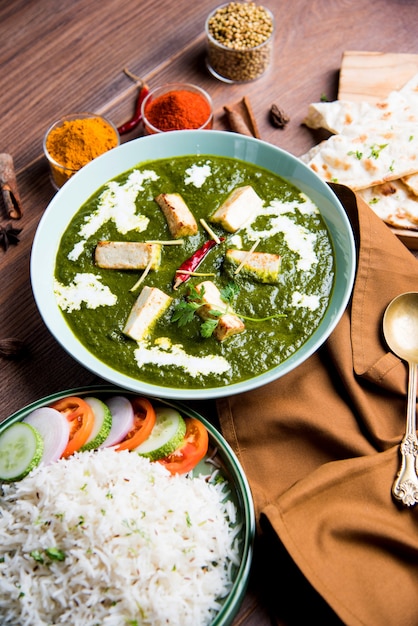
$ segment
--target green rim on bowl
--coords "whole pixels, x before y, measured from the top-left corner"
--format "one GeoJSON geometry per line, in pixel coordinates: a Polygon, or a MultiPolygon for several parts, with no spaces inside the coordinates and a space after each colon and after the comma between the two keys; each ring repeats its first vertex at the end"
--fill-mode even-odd
{"type": "Polygon", "coordinates": [[[33,292],[38,309],[51,334],[74,359],[106,381],[121,387],[149,395],[177,399],[208,399],[241,393],[266,384],[289,372],[309,357],[323,344],[337,324],[349,300],[355,275],[355,245],[350,223],[342,205],[330,187],[297,158],[271,144],[250,137],[222,131],[211,131],[186,130],[169,132],[140,138],[124,144],[99,157],[83,168],[63,186],[52,200],[41,219],[34,240],[31,258],[31,279],[33,292]],[[71,219],[86,200],[108,181],[136,166],[147,161],[186,155],[210,155],[235,158],[269,170],[287,180],[308,196],[318,206],[329,233],[335,256],[335,277],[333,290],[327,310],[319,325],[305,343],[290,356],[272,369],[246,380],[228,385],[190,389],[186,386],[161,386],[148,383],[121,373],[99,360],[75,338],[56,302],[53,285],[55,260],[61,237],[71,219]]]}
{"type": "MultiPolygon", "coordinates": [[[[172,402],[158,398],[150,398],[151,400],[177,409],[183,416],[196,418],[202,422],[208,431],[210,448],[216,450],[222,465],[222,471],[231,488],[231,498],[237,507],[237,524],[242,524],[240,540],[240,564],[235,568],[233,585],[227,597],[221,601],[221,608],[214,619],[211,626],[230,626],[239,609],[248,585],[253,553],[253,546],[255,534],[255,515],[250,486],[242,468],[233,450],[219,432],[209,421],[192,409],[180,402],[172,402]]],[[[129,396],[133,396],[134,392],[107,385],[75,388],[55,393],[40,399],[15,412],[0,424],[0,434],[11,424],[21,421],[34,410],[51,404],[67,396],[97,396],[101,398],[115,394],[129,396]]],[[[207,465],[201,461],[202,472],[207,473],[207,465]]]]}

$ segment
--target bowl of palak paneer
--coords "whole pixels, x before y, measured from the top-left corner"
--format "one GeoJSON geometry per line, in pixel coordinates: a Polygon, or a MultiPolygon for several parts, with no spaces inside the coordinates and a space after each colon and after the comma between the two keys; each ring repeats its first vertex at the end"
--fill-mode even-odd
{"type": "Polygon", "coordinates": [[[344,209],[330,187],[296,157],[258,139],[221,131],[175,131],[129,141],[85,166],[54,197],[44,213],[36,233],[31,258],[31,279],[35,300],[43,320],[54,337],[75,360],[104,379],[126,389],[167,398],[186,399],[214,398],[240,393],[266,384],[296,368],[322,345],[337,324],[348,302],[354,280],[355,252],[352,231],[344,209]]]}

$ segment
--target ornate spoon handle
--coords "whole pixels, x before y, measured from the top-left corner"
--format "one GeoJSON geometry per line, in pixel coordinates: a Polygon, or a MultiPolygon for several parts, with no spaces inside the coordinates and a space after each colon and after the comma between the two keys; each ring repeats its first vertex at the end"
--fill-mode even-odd
{"type": "Polygon", "coordinates": [[[415,505],[418,501],[418,471],[417,467],[418,451],[418,443],[416,429],[416,401],[417,379],[417,364],[410,361],[409,366],[408,400],[407,407],[407,419],[406,432],[400,446],[401,462],[401,466],[392,488],[393,496],[407,506],[415,505]]]}

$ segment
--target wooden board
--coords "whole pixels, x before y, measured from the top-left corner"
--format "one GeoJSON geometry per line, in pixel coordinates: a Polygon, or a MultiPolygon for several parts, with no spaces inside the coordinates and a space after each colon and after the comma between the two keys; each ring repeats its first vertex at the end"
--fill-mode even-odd
{"type": "MultiPolygon", "coordinates": [[[[391,91],[399,89],[418,73],[418,54],[387,53],[354,51],[346,51],[343,55],[340,72],[338,95],[338,99],[352,101],[366,101],[374,103],[385,98],[391,91]]],[[[418,250],[418,232],[398,229],[391,229],[406,246],[412,250],[418,250]]]]}
{"type": "Polygon", "coordinates": [[[376,102],[385,98],[391,91],[401,89],[418,71],[418,54],[407,54],[368,52],[346,51],[343,55],[340,73],[338,99],[343,100],[376,102]]]}

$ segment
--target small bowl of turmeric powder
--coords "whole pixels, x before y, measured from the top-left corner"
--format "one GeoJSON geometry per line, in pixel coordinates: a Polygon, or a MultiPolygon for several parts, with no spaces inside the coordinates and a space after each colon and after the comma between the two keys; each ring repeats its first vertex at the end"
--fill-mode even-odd
{"type": "Polygon", "coordinates": [[[213,124],[213,109],[211,97],[200,87],[185,83],[172,83],[152,89],[143,102],[141,111],[145,134],[152,134],[176,130],[187,130],[194,129],[202,130],[211,129],[213,124]]]}
{"type": "Polygon", "coordinates": [[[83,112],[85,113],[72,114],[64,116],[52,124],[46,133],[43,144],[44,153],[50,165],[50,176],[51,182],[55,189],[61,188],[65,182],[85,165],[102,154],[119,145],[120,141],[119,133],[113,123],[104,117],[93,113],[83,112]]]}

